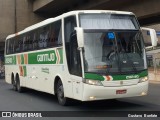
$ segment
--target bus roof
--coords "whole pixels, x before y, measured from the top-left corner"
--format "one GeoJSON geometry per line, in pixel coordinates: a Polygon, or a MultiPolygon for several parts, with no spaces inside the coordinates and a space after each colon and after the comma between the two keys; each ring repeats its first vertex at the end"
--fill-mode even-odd
{"type": "Polygon", "coordinates": [[[134,15],[132,12],[119,11],[109,10],[79,10],[75,11],[71,11],[63,14],[54,18],[50,18],[36,24],[32,25],[17,33],[9,35],[10,36],[7,36],[6,40],[10,38],[12,38],[16,36],[30,31],[40,27],[44,26],[57,20],[59,20],[63,18],[68,16],[77,14],[82,13],[104,13],[119,14],[134,15]]]}

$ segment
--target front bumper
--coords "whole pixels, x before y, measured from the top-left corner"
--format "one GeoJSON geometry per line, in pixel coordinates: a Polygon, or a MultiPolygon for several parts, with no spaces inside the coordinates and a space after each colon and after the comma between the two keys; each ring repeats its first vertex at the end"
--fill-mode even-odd
{"type": "Polygon", "coordinates": [[[113,87],[96,86],[92,85],[84,84],[84,88],[82,101],[86,101],[99,100],[111,99],[118,98],[131,97],[138,96],[142,96],[147,94],[148,90],[148,81],[140,83],[139,83],[136,85],[127,86],[113,87]],[[118,90],[126,90],[126,93],[124,94],[116,94],[117,89],[118,90]]]}

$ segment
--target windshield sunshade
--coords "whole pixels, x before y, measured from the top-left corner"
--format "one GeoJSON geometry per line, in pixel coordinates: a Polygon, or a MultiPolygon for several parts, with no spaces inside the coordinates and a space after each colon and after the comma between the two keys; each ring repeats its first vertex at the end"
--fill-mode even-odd
{"type": "Polygon", "coordinates": [[[139,29],[137,22],[134,16],[132,15],[126,15],[110,14],[80,14],[80,26],[85,29],[122,29],[135,30],[139,29]]]}

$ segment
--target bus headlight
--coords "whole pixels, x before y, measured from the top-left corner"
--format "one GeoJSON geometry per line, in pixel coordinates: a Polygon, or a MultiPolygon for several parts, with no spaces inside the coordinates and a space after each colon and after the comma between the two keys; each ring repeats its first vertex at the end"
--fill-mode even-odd
{"type": "Polygon", "coordinates": [[[148,77],[146,76],[147,77],[143,77],[139,79],[139,83],[148,81],[148,77]]]}
{"type": "Polygon", "coordinates": [[[102,81],[97,80],[93,80],[87,79],[86,78],[85,83],[91,85],[103,86],[101,82],[102,81]]]}

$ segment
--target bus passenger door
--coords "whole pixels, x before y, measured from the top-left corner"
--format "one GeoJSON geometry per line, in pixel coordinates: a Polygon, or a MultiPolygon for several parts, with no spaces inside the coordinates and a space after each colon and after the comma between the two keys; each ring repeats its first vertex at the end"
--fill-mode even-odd
{"type": "Polygon", "coordinates": [[[77,99],[81,99],[82,93],[83,93],[82,90],[83,86],[82,81],[82,72],[80,56],[80,51],[77,49],[78,47],[76,34],[75,27],[77,27],[76,18],[76,16],[74,15],[72,16],[66,17],[64,20],[64,29],[65,45],[66,55],[68,67],[69,72],[70,76],[71,77],[69,77],[71,81],[70,82],[74,83],[72,84],[72,88],[68,88],[68,89],[72,90],[73,94],[72,93],[73,98],[77,99]]]}
{"type": "Polygon", "coordinates": [[[83,89],[82,76],[82,70],[81,66],[80,51],[78,50],[78,46],[76,32],[75,32],[71,35],[70,48],[70,65],[69,70],[70,68],[71,79],[73,83],[73,94],[75,99],[77,99],[81,100],[82,98],[82,92],[83,94],[82,89],[83,91],[82,87],[83,89]]]}

